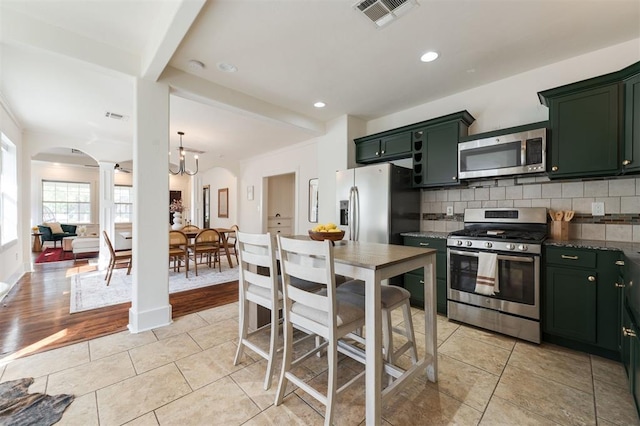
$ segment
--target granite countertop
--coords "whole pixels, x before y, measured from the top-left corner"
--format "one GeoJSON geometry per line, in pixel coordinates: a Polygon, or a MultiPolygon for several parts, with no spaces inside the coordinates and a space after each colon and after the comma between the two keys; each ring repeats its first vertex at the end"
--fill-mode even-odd
{"type": "Polygon", "coordinates": [[[446,239],[448,239],[447,238],[449,234],[448,232],[444,232],[428,231],[421,232],[417,231],[419,232],[407,232],[399,234],[402,236],[413,237],[433,238],[446,239]]]}
{"type": "Polygon", "coordinates": [[[547,239],[543,245],[547,245],[559,247],[582,248],[587,249],[622,251],[627,258],[639,264],[640,264],[640,243],[636,243],[612,241],[584,240],[559,240],[547,239]]]}

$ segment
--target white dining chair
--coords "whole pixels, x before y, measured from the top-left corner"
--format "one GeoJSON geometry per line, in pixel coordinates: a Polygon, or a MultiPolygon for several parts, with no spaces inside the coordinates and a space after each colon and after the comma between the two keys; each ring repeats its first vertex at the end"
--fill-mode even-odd
{"type": "Polygon", "coordinates": [[[276,259],[274,255],[273,242],[270,233],[264,234],[250,234],[236,231],[239,259],[239,337],[237,350],[234,361],[234,365],[238,364],[242,356],[244,347],[248,347],[256,353],[267,360],[267,369],[264,381],[264,390],[270,389],[274,368],[274,360],[276,355],[279,332],[279,311],[282,307],[282,294],[280,290],[276,259]],[[249,323],[249,302],[253,302],[270,310],[270,323],[250,333],[248,329],[249,323]],[[266,327],[270,327],[270,340],[268,352],[250,340],[254,334],[262,332],[266,327]],[[257,272],[260,268],[262,273],[257,272]]]}
{"type": "Polygon", "coordinates": [[[364,375],[364,371],[353,378],[341,387],[337,387],[338,340],[363,327],[365,322],[364,298],[350,292],[337,292],[335,282],[333,248],[330,241],[315,241],[286,238],[278,235],[279,256],[283,280],[284,354],[275,403],[277,405],[282,404],[287,385],[290,381],[326,406],[325,415],[325,425],[331,425],[333,421],[335,401],[337,396],[364,375]],[[328,380],[327,391],[324,395],[296,375],[294,367],[320,350],[326,349],[328,368],[328,380]],[[324,342],[294,360],[293,341],[293,327],[310,331],[323,338],[324,342]],[[312,292],[296,287],[292,284],[292,277],[315,283],[322,283],[326,289],[319,293],[312,292]]]}

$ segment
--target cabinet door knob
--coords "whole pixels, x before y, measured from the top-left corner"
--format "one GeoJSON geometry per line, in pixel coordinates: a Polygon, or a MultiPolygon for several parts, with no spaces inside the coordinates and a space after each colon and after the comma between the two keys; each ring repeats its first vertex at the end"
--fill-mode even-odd
{"type": "Polygon", "coordinates": [[[619,260],[615,262],[615,265],[620,266],[624,266],[625,264],[624,260],[619,260]]]}
{"type": "Polygon", "coordinates": [[[454,176],[453,175],[452,180],[456,181],[454,180],[457,180],[457,178],[458,177],[454,176]]]}
{"type": "Polygon", "coordinates": [[[617,282],[614,284],[616,288],[624,288],[625,286],[625,284],[617,283],[617,282]]]}
{"type": "Polygon", "coordinates": [[[627,166],[627,165],[631,164],[632,161],[630,160],[624,160],[622,163],[623,166],[627,166]]]}
{"type": "Polygon", "coordinates": [[[386,152],[383,150],[380,152],[383,154],[386,152]]]}
{"type": "Polygon", "coordinates": [[[378,151],[376,151],[375,154],[377,156],[379,156],[380,155],[378,151]]]}
{"type": "Polygon", "coordinates": [[[588,275],[588,281],[592,282],[596,281],[596,278],[594,276],[590,275],[589,277],[588,275]]]}
{"type": "Polygon", "coordinates": [[[417,131],[419,132],[415,132],[415,137],[418,138],[422,136],[423,134],[423,132],[421,131],[417,131]]]}
{"type": "Polygon", "coordinates": [[[636,334],[634,330],[630,328],[624,327],[623,326],[622,331],[624,336],[627,337],[636,337],[636,334]]]}
{"type": "Polygon", "coordinates": [[[420,280],[419,282],[420,284],[424,284],[424,280],[420,280]]]}
{"type": "Polygon", "coordinates": [[[558,171],[558,167],[556,166],[552,166],[552,171],[558,171]]]}

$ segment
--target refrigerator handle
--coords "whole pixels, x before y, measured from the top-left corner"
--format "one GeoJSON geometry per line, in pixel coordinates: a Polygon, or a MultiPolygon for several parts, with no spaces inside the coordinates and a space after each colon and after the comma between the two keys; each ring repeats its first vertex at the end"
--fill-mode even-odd
{"type": "Polygon", "coordinates": [[[349,195],[348,216],[348,225],[349,235],[348,239],[353,241],[354,237],[354,227],[353,229],[354,221],[354,203],[355,191],[355,187],[351,187],[349,191],[349,195]]]}
{"type": "Polygon", "coordinates": [[[353,226],[354,232],[354,236],[353,240],[358,242],[359,238],[359,219],[360,215],[359,206],[359,193],[358,188],[356,185],[354,188],[354,216],[353,214],[354,219],[353,226]]]}

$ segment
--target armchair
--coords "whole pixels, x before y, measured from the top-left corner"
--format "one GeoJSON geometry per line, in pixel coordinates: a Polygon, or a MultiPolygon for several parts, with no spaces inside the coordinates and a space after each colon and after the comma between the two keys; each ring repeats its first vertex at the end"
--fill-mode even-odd
{"type": "Polygon", "coordinates": [[[63,237],[77,236],[76,231],[77,225],[59,224],[61,229],[51,229],[56,228],[55,224],[46,224],[38,225],[41,241],[44,244],[45,241],[54,241],[54,247],[56,247],[58,241],[62,241],[63,237]],[[62,230],[62,232],[52,232],[55,231],[59,231],[62,230]]]}

